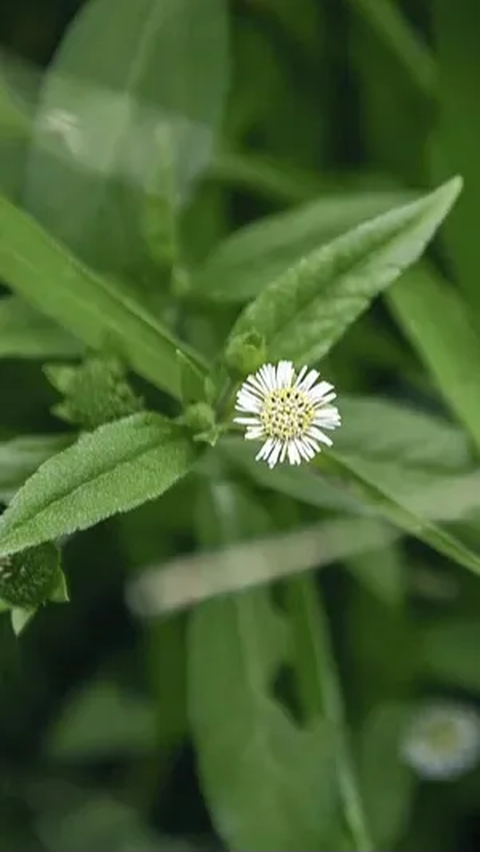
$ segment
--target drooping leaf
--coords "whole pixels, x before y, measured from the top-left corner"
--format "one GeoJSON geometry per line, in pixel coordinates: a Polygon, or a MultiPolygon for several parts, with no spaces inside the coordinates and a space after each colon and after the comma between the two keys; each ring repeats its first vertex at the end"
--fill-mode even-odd
{"type": "Polygon", "coordinates": [[[154,316],[145,310],[118,285],[88,269],[63,247],[55,242],[37,223],[4,198],[0,198],[0,275],[8,285],[33,305],[66,328],[93,349],[114,348],[123,355],[132,368],[161,388],[175,395],[179,394],[178,369],[176,355],[177,349],[185,349],[154,316]]]}
{"type": "Polygon", "coordinates": [[[233,328],[230,340],[243,333],[255,331],[265,339],[270,357],[275,360],[282,358],[313,363],[327,353],[348,327],[368,306],[372,299],[396,279],[404,269],[416,261],[452,206],[461,189],[461,179],[455,178],[418,200],[368,222],[303,258],[263,290],[260,296],[246,308],[233,328]]]}
{"type": "Polygon", "coordinates": [[[224,241],[211,253],[192,281],[194,294],[221,302],[245,302],[257,296],[262,290],[302,257],[343,233],[368,219],[386,212],[410,199],[407,193],[381,192],[358,192],[351,194],[328,195],[294,209],[262,219],[235,232],[224,241]]]}
{"type": "Polygon", "coordinates": [[[0,520],[0,555],[4,556],[45,541],[89,527],[116,513],[126,511],[161,494],[186,473],[197,457],[198,450],[179,427],[154,413],[141,413],[101,427],[93,432],[82,435],[75,444],[45,462],[16,495],[0,520]]]}
{"type": "Polygon", "coordinates": [[[13,358],[38,358],[65,357],[77,355],[81,352],[81,344],[48,317],[34,309],[20,298],[7,296],[0,300],[0,357],[13,358]]]}
{"type": "Polygon", "coordinates": [[[225,0],[114,0],[93,0],[82,7],[67,32],[47,73],[36,126],[35,145],[30,161],[27,201],[30,210],[50,231],[94,267],[131,273],[145,270],[146,249],[140,232],[142,209],[149,196],[156,198],[157,227],[160,239],[170,230],[172,217],[198,175],[208,164],[227,86],[227,29],[225,0]]]}

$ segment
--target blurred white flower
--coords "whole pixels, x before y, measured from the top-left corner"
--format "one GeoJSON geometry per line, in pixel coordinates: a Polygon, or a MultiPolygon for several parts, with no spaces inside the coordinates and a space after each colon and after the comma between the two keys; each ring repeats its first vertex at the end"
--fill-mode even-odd
{"type": "Polygon", "coordinates": [[[73,155],[77,155],[81,152],[82,146],[82,136],[78,116],[66,110],[60,109],[54,109],[42,114],[40,118],[40,127],[42,131],[55,137],[62,139],[64,143],[73,155]]]}
{"type": "Polygon", "coordinates": [[[415,770],[418,775],[426,779],[441,780],[454,779],[471,770],[480,759],[480,717],[474,709],[459,703],[442,701],[425,705],[412,719],[401,746],[402,759],[415,770]]]}
{"type": "Polygon", "coordinates": [[[265,460],[271,468],[288,458],[289,464],[300,464],[302,460],[310,461],[321,449],[320,444],[332,445],[332,441],[322,430],[333,430],[339,426],[341,421],[338,409],[330,404],[336,397],[333,386],[325,381],[317,382],[319,373],[304,366],[297,375],[293,364],[288,361],[280,361],[277,365],[265,364],[254,374],[249,376],[238,391],[235,409],[242,414],[235,418],[235,422],[246,426],[245,438],[249,440],[264,440],[263,445],[256,457],[257,460],[265,460]]]}

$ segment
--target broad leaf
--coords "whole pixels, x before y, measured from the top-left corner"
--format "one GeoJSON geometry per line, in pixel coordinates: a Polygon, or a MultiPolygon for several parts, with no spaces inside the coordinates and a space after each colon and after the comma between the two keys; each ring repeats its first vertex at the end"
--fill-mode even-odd
{"type": "Polygon", "coordinates": [[[479,509],[480,471],[472,465],[467,440],[460,430],[436,418],[414,412],[398,404],[375,401],[349,399],[339,403],[343,417],[343,425],[336,435],[333,449],[322,453],[315,465],[301,468],[293,473],[282,469],[262,472],[258,463],[252,463],[253,448],[249,446],[250,460],[246,461],[247,449],[231,438],[227,445],[229,454],[243,464],[247,464],[254,478],[266,485],[317,506],[346,511],[374,513],[383,517],[408,534],[416,536],[434,548],[477,573],[480,569],[480,556],[468,548],[457,538],[435,524],[435,520],[457,520],[479,509]],[[331,487],[337,488],[343,496],[342,504],[331,493],[331,487]],[[318,491],[314,485],[318,477],[318,491]]]}
{"type": "Polygon", "coordinates": [[[368,222],[305,257],[268,286],[254,302],[246,308],[235,325],[230,339],[253,330],[264,337],[271,359],[287,358],[296,361],[315,362],[327,353],[348,327],[368,306],[371,300],[395,280],[401,272],[418,259],[430,239],[449,211],[461,188],[461,179],[454,178],[429,195],[368,222]]]}
{"type": "Polygon", "coordinates": [[[195,293],[220,302],[245,302],[257,296],[263,289],[297,261],[323,244],[372,217],[384,213],[409,199],[406,193],[380,192],[357,192],[353,194],[330,195],[288,211],[258,221],[235,232],[217,247],[207,259],[192,283],[195,293]]]}
{"type": "MultiPolygon", "coordinates": [[[[235,849],[293,850],[297,849],[316,850],[329,847],[338,832],[338,794],[335,774],[336,740],[333,729],[324,719],[317,719],[314,725],[303,729],[294,723],[273,693],[274,680],[287,656],[286,623],[272,604],[268,590],[260,589],[198,605],[191,616],[189,638],[189,701],[191,724],[203,788],[215,826],[229,847],[235,849]]],[[[201,502],[201,538],[211,545],[213,536],[224,545],[261,528],[268,520],[249,495],[221,483],[201,502]]]]}
{"type": "Polygon", "coordinates": [[[54,322],[44,315],[34,309],[20,298],[14,297],[5,297],[0,300],[0,357],[37,358],[63,357],[77,355],[81,352],[81,344],[54,322]]]}
{"type": "Polygon", "coordinates": [[[176,350],[186,348],[173,338],[157,319],[145,310],[116,284],[88,269],[62,246],[54,241],[36,222],[5,199],[0,197],[0,275],[10,287],[50,317],[68,329],[80,340],[94,349],[111,348],[120,352],[134,369],[157,386],[175,395],[179,395],[179,380],[176,350]]]}
{"type": "Polygon", "coordinates": [[[144,199],[149,195],[158,198],[158,215],[166,220],[158,231],[168,231],[171,219],[195,179],[209,163],[215,132],[221,117],[227,81],[226,3],[220,0],[92,0],[83,6],[67,32],[47,73],[34,137],[36,145],[30,160],[27,201],[30,210],[55,235],[93,266],[127,273],[145,272],[145,248],[139,226],[144,199]]]}
{"type": "Polygon", "coordinates": [[[153,413],[141,413],[101,427],[95,431],[81,436],[75,444],[44,463],[19,491],[2,517],[0,523],[0,555],[6,555],[36,544],[89,527],[116,513],[126,511],[160,495],[186,473],[197,457],[198,450],[178,426],[153,413]]]}
{"type": "Polygon", "coordinates": [[[455,288],[423,264],[405,275],[389,292],[388,302],[395,317],[435,379],[437,386],[454,413],[470,433],[480,448],[480,398],[478,393],[480,370],[480,339],[474,326],[467,305],[455,288]]]}
{"type": "Polygon", "coordinates": [[[326,722],[318,721],[312,729],[300,730],[268,693],[280,662],[274,615],[265,590],[241,593],[238,597],[201,604],[193,614],[190,635],[190,701],[192,729],[197,750],[203,788],[218,830],[232,849],[295,850],[299,848],[312,851],[327,847],[335,821],[337,798],[334,767],[335,743],[331,728],[326,722]]]}

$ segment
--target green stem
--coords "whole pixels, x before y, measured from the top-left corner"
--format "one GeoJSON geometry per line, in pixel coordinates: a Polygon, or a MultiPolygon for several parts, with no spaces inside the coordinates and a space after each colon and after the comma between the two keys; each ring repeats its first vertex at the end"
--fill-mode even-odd
{"type": "Polygon", "coordinates": [[[434,97],[436,86],[436,69],[434,59],[427,47],[417,36],[403,16],[400,10],[389,0],[349,0],[352,7],[358,11],[377,33],[380,38],[408,75],[415,87],[428,99],[434,97]]]}
{"type": "Polygon", "coordinates": [[[333,655],[326,616],[314,578],[310,573],[287,581],[287,593],[290,616],[295,637],[296,657],[296,671],[300,695],[307,718],[311,720],[319,716],[326,717],[337,729],[339,740],[338,765],[340,792],[346,821],[357,852],[370,852],[374,849],[364,811],[354,767],[350,753],[343,701],[338,674],[333,655]]]}

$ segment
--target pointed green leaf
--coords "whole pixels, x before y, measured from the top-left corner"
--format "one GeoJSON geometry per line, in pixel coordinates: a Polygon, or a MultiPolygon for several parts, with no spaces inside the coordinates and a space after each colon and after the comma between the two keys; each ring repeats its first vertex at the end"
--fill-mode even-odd
{"type": "Polygon", "coordinates": [[[395,207],[412,199],[407,193],[381,192],[363,192],[329,195],[287,211],[267,217],[236,231],[219,245],[209,256],[191,283],[195,294],[220,302],[245,302],[257,296],[262,290],[302,257],[370,218],[385,213],[395,207]]]}
{"type": "Polygon", "coordinates": [[[160,322],[126,293],[119,284],[102,277],[86,267],[58,243],[32,219],[4,198],[0,197],[0,275],[10,287],[43,312],[69,330],[80,340],[94,349],[116,348],[135,370],[157,386],[175,395],[179,394],[178,367],[176,357],[176,349],[185,349],[160,322]]]}
{"type": "Polygon", "coordinates": [[[267,287],[255,301],[247,307],[233,328],[230,343],[240,334],[254,330],[265,338],[269,356],[274,360],[282,358],[313,363],[324,356],[345,331],[367,308],[372,299],[394,281],[403,270],[416,261],[452,206],[460,191],[462,183],[460,178],[455,178],[433,192],[414,202],[394,210],[364,224],[304,258],[267,287]]]}
{"type": "Polygon", "coordinates": [[[101,427],[95,431],[81,436],[75,444],[44,463],[19,491],[2,517],[0,523],[0,555],[4,556],[33,545],[91,526],[116,513],[126,511],[160,495],[186,473],[197,457],[198,450],[180,427],[153,413],[141,413],[101,427]]]}
{"type": "Polygon", "coordinates": [[[14,633],[17,637],[24,631],[36,613],[37,609],[25,609],[16,607],[11,612],[11,622],[14,633]]]}
{"type": "Polygon", "coordinates": [[[423,263],[407,274],[388,293],[388,303],[395,317],[417,352],[428,368],[446,402],[480,447],[480,396],[478,392],[480,371],[480,340],[467,304],[460,293],[448,282],[423,263]]]}

